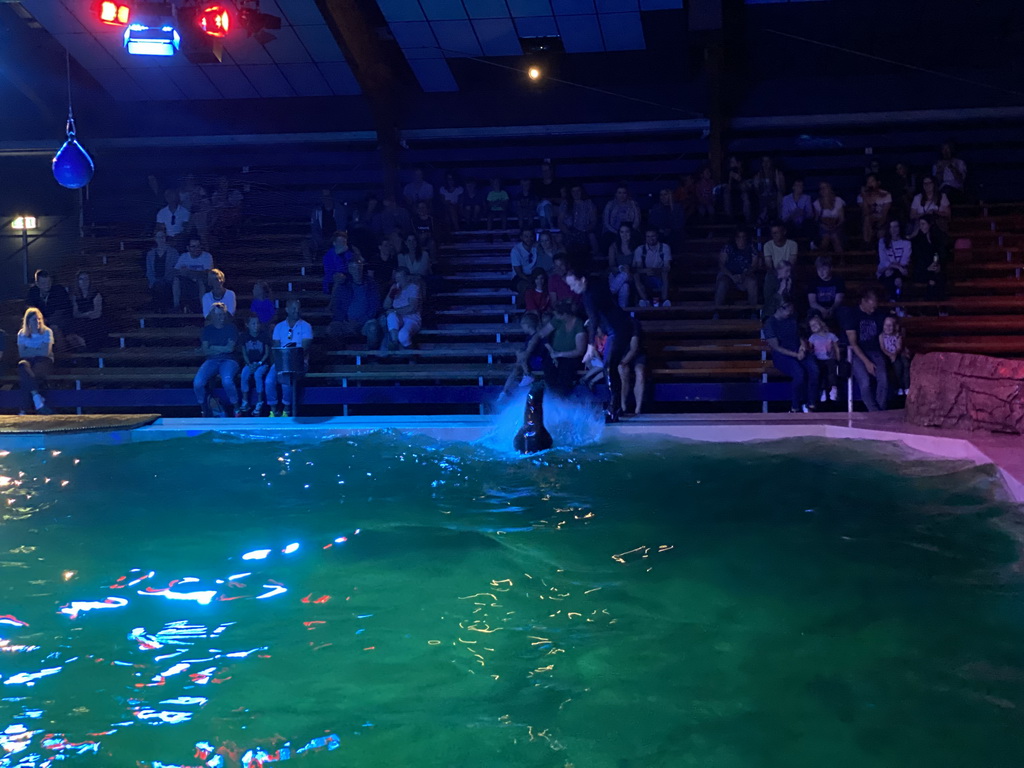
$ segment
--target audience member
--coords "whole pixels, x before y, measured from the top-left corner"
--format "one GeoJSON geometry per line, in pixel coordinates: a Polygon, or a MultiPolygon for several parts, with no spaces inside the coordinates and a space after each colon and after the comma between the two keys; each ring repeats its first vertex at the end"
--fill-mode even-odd
{"type": "Polygon", "coordinates": [[[645,243],[635,249],[632,264],[640,307],[647,307],[653,302],[653,306],[671,306],[669,299],[669,277],[672,259],[671,251],[668,244],[660,241],[658,231],[652,223],[645,232],[645,243]]]}
{"type": "Polygon", "coordinates": [[[862,235],[864,243],[869,247],[879,239],[884,234],[886,225],[889,219],[889,213],[892,203],[892,198],[890,193],[880,187],[878,176],[870,173],[865,179],[865,183],[857,199],[862,208],[862,235]]]}
{"type": "Polygon", "coordinates": [[[500,229],[504,231],[507,227],[509,200],[509,193],[502,188],[501,180],[496,177],[491,179],[491,188],[486,197],[486,201],[488,214],[487,219],[487,230],[493,230],[495,222],[500,220],[501,224],[500,229]]]}
{"type": "Polygon", "coordinates": [[[909,220],[911,202],[915,193],[916,185],[910,168],[905,162],[896,162],[893,175],[886,180],[885,185],[892,197],[893,201],[890,211],[890,218],[902,221],[909,220]]]}
{"type": "Polygon", "coordinates": [[[379,282],[390,282],[394,268],[398,265],[397,252],[392,241],[388,239],[381,239],[378,244],[376,249],[366,261],[367,270],[379,282]]]}
{"type": "Polygon", "coordinates": [[[323,189],[320,202],[313,210],[311,216],[311,228],[309,240],[303,244],[303,253],[308,260],[312,260],[315,254],[320,253],[337,232],[347,230],[348,224],[348,211],[346,206],[338,205],[334,199],[329,189],[323,189]]]}
{"type": "Polygon", "coordinates": [[[929,175],[924,177],[922,181],[922,192],[914,196],[910,206],[910,219],[915,223],[915,228],[911,235],[917,235],[917,224],[923,216],[934,217],[935,222],[943,232],[947,231],[951,213],[950,203],[946,194],[937,190],[935,178],[929,175]]]}
{"type": "Polygon", "coordinates": [[[544,160],[541,165],[541,178],[533,188],[538,200],[537,214],[541,228],[550,229],[554,227],[556,214],[563,200],[562,188],[555,177],[552,165],[549,160],[544,160]]]}
{"type": "MultiPolygon", "coordinates": [[[[669,198],[675,207],[679,208],[685,219],[689,219],[694,213],[696,208],[696,180],[693,174],[685,174],[680,177],[675,190],[669,189],[669,198]]],[[[659,204],[662,202],[659,191],[659,204]]],[[[652,205],[652,210],[656,206],[652,205]]],[[[650,210],[647,215],[650,216],[650,210]]]]}
{"type": "Polygon", "coordinates": [[[966,201],[965,193],[967,173],[966,165],[963,160],[955,157],[955,148],[952,142],[945,142],[940,149],[940,157],[933,166],[932,175],[937,179],[940,186],[939,191],[945,194],[952,204],[959,204],[966,201]]]}
{"type": "Polygon", "coordinates": [[[72,320],[66,335],[66,341],[70,349],[75,351],[86,350],[92,352],[99,350],[105,340],[107,330],[103,315],[103,297],[92,283],[89,272],[82,270],[76,275],[76,285],[72,295],[72,320]]]}
{"type": "Polygon", "coordinates": [[[761,316],[767,318],[773,315],[781,304],[791,296],[793,290],[792,267],[789,261],[780,261],[776,269],[767,271],[765,279],[764,300],[761,316]]]}
{"type": "Polygon", "coordinates": [[[781,221],[795,237],[812,238],[816,235],[815,214],[810,197],[804,193],[804,180],[798,178],[793,181],[791,193],[782,198],[781,207],[781,221]]]}
{"type": "Polygon", "coordinates": [[[196,373],[193,383],[194,391],[203,417],[207,418],[212,417],[213,413],[206,391],[208,383],[218,375],[228,400],[224,410],[226,415],[232,416],[238,403],[238,394],[234,379],[239,367],[235,354],[238,337],[237,329],[230,319],[225,305],[221,303],[214,303],[211,309],[200,337],[203,354],[206,358],[196,373]]]}
{"type": "Polygon", "coordinates": [[[403,187],[403,195],[406,205],[411,209],[415,209],[416,205],[421,202],[426,202],[432,205],[434,194],[434,190],[432,185],[424,179],[424,171],[419,168],[413,170],[413,180],[403,187]]]}
{"type": "Polygon", "coordinates": [[[428,203],[421,201],[416,206],[412,220],[413,230],[422,240],[430,240],[431,244],[436,239],[437,235],[435,221],[428,203]]]}
{"type": "MultiPolygon", "coordinates": [[[[820,398],[821,403],[827,400],[834,402],[838,400],[838,365],[840,358],[839,339],[829,328],[821,316],[815,315],[810,318],[809,327],[811,332],[808,341],[814,356],[814,361],[818,370],[818,382],[824,381],[828,391],[821,389],[820,398]]],[[[809,395],[811,402],[817,402],[818,393],[812,390],[809,395]]]]}
{"type": "Polygon", "coordinates": [[[400,239],[413,231],[412,220],[409,211],[397,205],[394,196],[389,195],[384,197],[381,210],[373,215],[371,227],[378,238],[390,238],[396,235],[400,239]]]}
{"type": "Polygon", "coordinates": [[[473,230],[480,226],[482,219],[482,213],[486,203],[486,199],[476,180],[468,179],[465,183],[465,190],[461,200],[461,215],[467,229],[473,230]]]}
{"type": "Polygon", "coordinates": [[[551,273],[548,282],[552,305],[559,301],[568,299],[574,302],[578,311],[582,309],[582,303],[579,296],[572,291],[565,279],[568,271],[568,257],[562,253],[555,256],[551,273]]]}
{"type": "Polygon", "coordinates": [[[242,362],[240,380],[241,400],[237,416],[262,416],[265,403],[265,380],[271,364],[271,344],[270,335],[257,314],[251,314],[246,320],[246,333],[242,334],[242,362]],[[256,399],[254,405],[250,406],[250,389],[255,389],[256,399]]]}
{"type": "Polygon", "coordinates": [[[533,287],[525,292],[525,307],[528,312],[533,312],[543,317],[551,310],[552,304],[547,271],[538,267],[532,272],[533,287]]]}
{"type": "Polygon", "coordinates": [[[557,222],[566,248],[574,257],[596,252],[597,248],[596,230],[597,226],[597,212],[594,204],[587,194],[582,184],[576,183],[571,186],[567,197],[559,204],[557,222]]]}
{"type": "Polygon", "coordinates": [[[568,301],[562,301],[555,305],[553,315],[549,321],[538,330],[535,339],[545,340],[545,348],[548,354],[544,358],[544,378],[548,389],[558,396],[566,398],[571,395],[576,383],[578,372],[587,349],[587,334],[583,322],[575,313],[572,303],[568,301]]]}
{"type": "Polygon", "coordinates": [[[801,340],[792,302],[786,299],[780,305],[774,314],[767,319],[764,326],[764,337],[772,351],[773,366],[790,379],[792,383],[790,413],[808,412],[816,409],[819,370],[813,357],[808,357],[806,344],[801,340]]]}
{"type": "Polygon", "coordinates": [[[811,282],[807,297],[811,315],[817,315],[828,321],[834,317],[838,309],[843,303],[846,291],[846,286],[843,277],[833,274],[832,257],[823,254],[815,259],[815,267],[816,273],[811,282]]]}
{"type": "Polygon", "coordinates": [[[529,228],[521,228],[520,233],[520,241],[514,244],[510,252],[510,260],[513,272],[512,277],[513,289],[517,294],[517,304],[521,309],[524,305],[525,294],[532,284],[531,276],[537,265],[537,254],[534,248],[536,241],[536,234],[534,230],[529,228]]]}
{"type": "Polygon", "coordinates": [[[671,189],[664,188],[659,191],[659,202],[651,208],[648,214],[648,227],[654,228],[657,232],[660,242],[667,245],[673,253],[681,253],[685,239],[686,223],[686,212],[683,204],[675,202],[671,189]]]}
{"type": "Polygon", "coordinates": [[[520,181],[514,204],[518,225],[520,228],[525,227],[533,227],[536,217],[539,202],[535,194],[532,190],[532,184],[531,180],[523,177],[520,181]]]}
{"type": "Polygon", "coordinates": [[[910,389],[910,359],[904,344],[904,337],[903,332],[896,317],[890,315],[885,317],[879,339],[879,344],[886,361],[888,377],[891,386],[896,385],[896,396],[902,396],[910,389]]]}
{"type": "MultiPolygon", "coordinates": [[[[771,226],[771,239],[763,245],[763,253],[765,274],[764,285],[764,295],[766,299],[779,291],[779,286],[782,279],[779,273],[780,265],[785,264],[789,267],[785,271],[788,279],[795,267],[798,253],[798,242],[787,237],[787,228],[784,224],[776,223],[771,226]]],[[[765,312],[767,317],[772,313],[765,312]]]]}
{"type": "Polygon", "coordinates": [[[619,307],[625,310],[632,304],[632,293],[635,282],[635,277],[631,265],[623,264],[608,274],[608,286],[611,293],[619,307]]]}
{"type": "Polygon", "coordinates": [[[204,317],[209,315],[214,303],[223,303],[229,316],[229,322],[237,315],[237,298],[234,290],[226,289],[225,282],[225,273],[218,269],[211,269],[208,274],[208,286],[210,290],[203,295],[201,302],[202,313],[204,317]]]}
{"type": "Polygon", "coordinates": [[[715,303],[715,319],[718,319],[718,310],[724,307],[726,299],[733,290],[744,291],[751,309],[757,306],[758,290],[755,274],[760,265],[760,259],[755,246],[751,243],[747,230],[741,227],[736,232],[733,240],[724,247],[719,258],[719,270],[716,280],[715,303]]]}
{"type": "Polygon", "coordinates": [[[533,383],[532,371],[542,369],[543,365],[542,356],[536,353],[532,341],[540,326],[540,319],[536,313],[526,312],[520,318],[520,327],[527,339],[522,349],[516,355],[516,359],[504,385],[499,401],[512,395],[517,387],[527,387],[533,383]]]}
{"type": "Polygon", "coordinates": [[[609,270],[613,273],[618,272],[622,266],[632,267],[636,248],[634,242],[634,227],[628,223],[623,223],[617,230],[618,238],[610,243],[607,249],[609,270]]]}
{"type": "Polygon", "coordinates": [[[348,242],[348,231],[341,230],[334,233],[330,247],[323,256],[323,292],[329,294],[334,284],[334,278],[337,273],[346,274],[349,261],[353,258],[354,252],[348,242]]]}
{"type": "Polygon", "coordinates": [[[886,313],[878,309],[878,294],[872,289],[868,289],[863,292],[858,306],[847,309],[842,318],[842,327],[846,334],[852,355],[852,375],[858,386],[862,400],[868,411],[886,410],[888,401],[888,383],[885,358],[881,350],[879,339],[886,313]],[[871,381],[874,377],[875,386],[872,390],[871,381]]]}
{"type": "Polygon", "coordinates": [[[940,301],[946,299],[946,271],[948,264],[948,252],[946,238],[938,228],[932,226],[933,217],[925,216],[918,220],[918,232],[911,240],[911,266],[914,283],[922,287],[922,298],[926,301],[940,301]]]}
{"type": "Polygon", "coordinates": [[[715,214],[714,189],[715,191],[714,175],[710,166],[704,166],[701,171],[695,187],[696,208],[695,213],[702,224],[709,224],[714,220],[715,214]]]}
{"type": "Polygon", "coordinates": [[[553,267],[554,259],[559,253],[564,253],[564,249],[557,244],[553,235],[550,230],[542,230],[537,236],[537,242],[534,247],[535,257],[535,268],[539,268],[550,273],[553,267]]]}
{"type": "Polygon", "coordinates": [[[461,202],[464,192],[464,188],[458,184],[453,173],[449,172],[445,174],[445,184],[439,189],[439,194],[442,199],[449,229],[453,232],[460,228],[460,218],[461,202]]]}
{"type": "Polygon", "coordinates": [[[406,268],[414,278],[424,279],[430,275],[432,270],[432,262],[429,250],[425,248],[417,235],[411,234],[404,239],[402,251],[398,255],[397,264],[406,268]]]}
{"type": "Polygon", "coordinates": [[[393,351],[399,348],[408,349],[412,347],[416,335],[421,328],[422,292],[419,283],[412,278],[408,269],[401,266],[394,271],[394,282],[384,301],[385,323],[388,334],[386,341],[387,349],[393,351]]]}
{"type": "Polygon", "coordinates": [[[26,299],[26,307],[34,307],[39,309],[43,316],[46,326],[50,329],[59,345],[66,328],[70,325],[72,318],[72,306],[68,292],[62,285],[55,283],[50,273],[41,269],[35,272],[34,283],[29,289],[26,299]]]}
{"type": "Polygon", "coordinates": [[[879,263],[876,271],[876,275],[882,283],[891,299],[898,299],[902,293],[903,281],[909,277],[911,261],[911,242],[903,238],[900,223],[896,221],[891,221],[878,244],[879,263]]]}
{"type": "MultiPolygon", "coordinates": [[[[620,185],[616,190],[614,198],[606,204],[602,217],[602,229],[604,242],[608,245],[613,243],[622,226],[628,224],[632,230],[638,230],[641,225],[641,212],[637,203],[630,197],[628,189],[625,185],[620,185]]],[[[632,249],[630,249],[630,262],[632,257],[632,249]]]]}
{"type": "Polygon", "coordinates": [[[146,272],[147,280],[153,299],[153,309],[158,312],[166,312],[172,305],[173,298],[172,289],[175,268],[180,254],[168,245],[165,228],[161,225],[157,225],[154,235],[155,246],[146,253],[146,272]]]}
{"type": "MultiPolygon", "coordinates": [[[[302,372],[308,369],[309,357],[309,350],[313,340],[313,330],[311,325],[301,317],[301,304],[299,299],[288,299],[286,306],[286,318],[276,325],[272,334],[272,347],[282,348],[301,347],[304,351],[301,367],[302,372]]],[[[298,374],[283,372],[278,373],[275,361],[266,374],[265,387],[270,417],[291,416],[298,383],[298,374]],[[278,403],[283,401],[283,410],[279,410],[278,403]],[[277,392],[280,384],[280,400],[277,392]]]]}
{"type": "Polygon", "coordinates": [[[43,313],[39,308],[30,306],[24,312],[22,325],[17,335],[18,352],[20,359],[18,365],[19,383],[22,403],[20,415],[26,415],[33,407],[40,415],[50,415],[54,411],[46,405],[46,378],[52,372],[54,361],[54,334],[45,322],[43,313]]]}
{"type": "Polygon", "coordinates": [[[348,263],[348,274],[337,274],[329,308],[332,319],[327,329],[327,333],[330,338],[342,344],[355,337],[359,337],[366,342],[367,349],[377,349],[381,341],[380,326],[378,319],[382,308],[380,290],[377,282],[373,276],[367,275],[365,260],[360,256],[356,256],[348,263]]]}
{"type": "Polygon", "coordinates": [[[782,199],[786,187],[784,174],[775,166],[774,162],[770,156],[765,155],[761,159],[761,164],[751,183],[757,202],[757,226],[763,226],[779,218],[782,199]]]}
{"type": "Polygon", "coordinates": [[[620,392],[620,407],[623,414],[628,413],[628,401],[632,382],[633,386],[634,406],[633,415],[640,415],[642,411],[646,386],[646,351],[641,323],[633,318],[633,330],[630,340],[629,349],[623,357],[618,367],[621,387],[620,392]]]}
{"type": "Polygon", "coordinates": [[[819,196],[813,206],[818,225],[819,244],[822,250],[832,249],[835,253],[843,254],[843,227],[845,220],[845,201],[836,195],[830,183],[824,181],[819,184],[819,196]]]}
{"type": "Polygon", "coordinates": [[[741,219],[748,224],[751,220],[751,213],[749,189],[749,183],[744,179],[743,164],[736,155],[728,157],[727,176],[724,186],[724,210],[728,218],[734,222],[741,219]]]}
{"type": "Polygon", "coordinates": [[[194,236],[189,239],[187,250],[180,255],[175,267],[176,272],[172,285],[173,302],[175,310],[182,309],[187,311],[190,303],[194,306],[200,306],[200,297],[204,293],[208,283],[208,272],[213,269],[213,260],[211,254],[203,250],[199,237],[194,236]]]}
{"type": "Polygon", "coordinates": [[[276,307],[274,303],[269,285],[266,281],[256,281],[253,286],[252,295],[253,297],[250,306],[250,312],[258,317],[262,327],[267,328],[274,319],[276,315],[276,307]]]}
{"type": "Polygon", "coordinates": [[[606,418],[615,422],[619,418],[621,378],[614,375],[629,348],[633,330],[632,318],[616,303],[604,280],[589,280],[586,270],[574,268],[566,275],[566,281],[574,292],[581,297],[588,320],[587,325],[589,345],[583,360],[585,366],[597,353],[595,342],[598,331],[602,331],[608,336],[603,355],[606,380],[611,398],[606,405],[606,418]]]}
{"type": "Polygon", "coordinates": [[[166,206],[160,209],[156,216],[156,222],[163,225],[169,238],[174,240],[184,233],[190,218],[190,211],[180,204],[178,191],[174,189],[167,189],[164,194],[166,206]]]}

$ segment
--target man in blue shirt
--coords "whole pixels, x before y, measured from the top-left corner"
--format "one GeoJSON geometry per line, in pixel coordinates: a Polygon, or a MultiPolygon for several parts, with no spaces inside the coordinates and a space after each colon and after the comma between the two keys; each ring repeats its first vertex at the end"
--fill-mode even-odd
{"type": "Polygon", "coordinates": [[[231,323],[227,323],[228,313],[224,304],[218,302],[213,305],[209,317],[210,323],[204,327],[201,336],[202,350],[206,358],[194,377],[194,391],[204,418],[212,416],[206,391],[207,384],[218,374],[230,404],[225,410],[226,416],[233,416],[235,407],[238,402],[238,391],[233,379],[239,368],[235,353],[238,336],[236,327],[231,323]]]}
{"type": "Polygon", "coordinates": [[[337,273],[330,303],[332,320],[327,329],[328,336],[343,344],[347,338],[361,336],[365,338],[368,349],[377,349],[381,340],[381,328],[378,319],[381,312],[381,297],[378,285],[374,278],[366,274],[365,259],[357,253],[349,261],[346,273],[337,273]]]}
{"type": "Polygon", "coordinates": [[[792,396],[791,413],[808,412],[815,409],[814,395],[818,392],[819,372],[812,354],[808,354],[806,344],[801,340],[792,302],[788,297],[784,297],[773,315],[764,324],[764,337],[772,351],[772,362],[779,371],[792,380],[792,396]]]}
{"type": "Polygon", "coordinates": [[[861,398],[868,411],[886,410],[889,387],[887,377],[886,361],[881,349],[879,339],[887,312],[878,309],[877,293],[872,289],[866,289],[857,307],[848,308],[842,318],[842,328],[846,333],[853,356],[852,363],[852,375],[858,386],[861,398]],[[871,378],[875,379],[875,389],[871,387],[871,378]]]}

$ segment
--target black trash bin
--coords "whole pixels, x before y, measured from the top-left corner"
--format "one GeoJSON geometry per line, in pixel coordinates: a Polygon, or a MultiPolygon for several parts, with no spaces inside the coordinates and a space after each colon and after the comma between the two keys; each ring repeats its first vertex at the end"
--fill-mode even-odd
{"type": "Polygon", "coordinates": [[[297,391],[300,378],[305,372],[304,358],[305,354],[303,348],[299,346],[272,347],[273,360],[277,377],[288,376],[292,378],[292,402],[288,404],[292,417],[297,416],[297,391]]]}

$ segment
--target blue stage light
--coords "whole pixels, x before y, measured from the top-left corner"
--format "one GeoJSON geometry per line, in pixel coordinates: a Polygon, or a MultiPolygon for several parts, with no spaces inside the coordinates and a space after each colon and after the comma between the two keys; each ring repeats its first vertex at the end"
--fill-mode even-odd
{"type": "Polygon", "coordinates": [[[177,31],[173,26],[166,24],[159,26],[148,26],[143,24],[133,23],[126,28],[124,35],[124,47],[130,55],[172,56],[180,48],[180,37],[177,31]]]}

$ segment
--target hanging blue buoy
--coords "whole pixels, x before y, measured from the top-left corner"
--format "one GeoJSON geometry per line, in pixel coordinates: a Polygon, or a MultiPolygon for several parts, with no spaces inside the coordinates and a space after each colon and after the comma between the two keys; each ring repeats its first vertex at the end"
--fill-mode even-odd
{"type": "Polygon", "coordinates": [[[87,185],[93,176],[95,168],[92,159],[76,139],[74,120],[69,111],[67,126],[67,140],[55,155],[52,162],[52,171],[55,179],[61,186],[71,189],[78,189],[87,185]]]}

